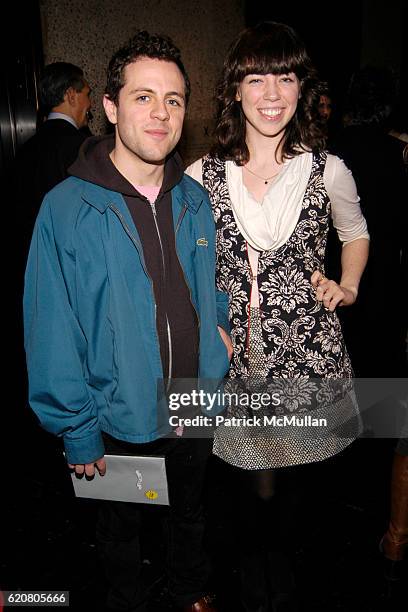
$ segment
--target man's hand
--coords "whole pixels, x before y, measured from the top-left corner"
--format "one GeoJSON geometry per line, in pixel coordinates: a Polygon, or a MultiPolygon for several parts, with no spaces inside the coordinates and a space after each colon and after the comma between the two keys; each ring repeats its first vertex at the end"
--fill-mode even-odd
{"type": "Polygon", "coordinates": [[[106,472],[106,464],[104,456],[91,463],[83,464],[68,464],[69,468],[74,470],[77,475],[79,476],[84,474],[88,477],[94,477],[95,473],[95,466],[101,476],[104,476],[106,472]]]}
{"type": "Polygon", "coordinates": [[[327,279],[320,271],[317,270],[312,273],[311,282],[316,291],[316,299],[322,302],[327,309],[333,312],[338,305],[343,306],[351,305],[355,302],[357,295],[357,289],[354,287],[347,287],[337,284],[335,281],[327,279]]]}
{"type": "Polygon", "coordinates": [[[217,326],[222,340],[227,350],[229,360],[232,360],[231,359],[233,355],[233,347],[232,342],[230,337],[222,327],[218,326],[217,326]]]}

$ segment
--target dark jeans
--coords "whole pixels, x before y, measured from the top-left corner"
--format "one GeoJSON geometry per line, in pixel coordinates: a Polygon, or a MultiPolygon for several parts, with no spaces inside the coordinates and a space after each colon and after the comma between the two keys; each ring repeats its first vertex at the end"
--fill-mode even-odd
{"type": "MultiPolygon", "coordinates": [[[[177,438],[161,439],[145,444],[133,444],[120,441],[104,434],[106,452],[113,454],[165,455],[170,504],[167,514],[165,529],[167,537],[167,568],[170,592],[176,605],[182,606],[190,604],[201,598],[206,593],[206,585],[209,574],[209,565],[203,548],[204,522],[201,499],[206,464],[210,451],[210,440],[177,438]]],[[[120,610],[145,611],[147,594],[141,580],[141,557],[139,535],[141,527],[141,504],[107,501],[101,503],[97,525],[97,544],[109,584],[108,606],[120,610]]]]}

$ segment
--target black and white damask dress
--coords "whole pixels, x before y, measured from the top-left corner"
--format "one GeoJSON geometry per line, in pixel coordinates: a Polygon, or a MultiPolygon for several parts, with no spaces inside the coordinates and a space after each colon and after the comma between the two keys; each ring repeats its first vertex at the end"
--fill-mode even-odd
{"type": "MultiPolygon", "coordinates": [[[[319,461],[336,454],[350,444],[357,434],[359,418],[352,385],[352,369],[337,315],[318,302],[310,278],[315,269],[324,272],[324,258],[331,211],[331,202],[325,185],[324,174],[327,155],[309,153],[287,162],[297,183],[296,171],[308,167],[299,201],[292,210],[292,222],[279,221],[271,228],[279,234],[279,223],[286,227],[287,239],[275,241],[275,248],[257,251],[254,265],[254,250],[245,238],[238,206],[232,206],[231,193],[237,199],[236,182],[243,170],[232,163],[206,156],[188,168],[187,173],[200,181],[209,192],[217,231],[216,287],[229,295],[229,316],[234,353],[229,373],[229,392],[233,391],[247,381],[246,391],[274,392],[279,398],[279,404],[254,408],[238,401],[229,405],[226,411],[226,422],[236,422],[236,426],[222,425],[215,432],[213,453],[233,465],[247,469],[264,469],[319,461]],[[275,426],[281,416],[286,416],[291,424],[283,429],[275,426]],[[312,429],[310,416],[319,424],[318,434],[312,429]],[[256,304],[251,296],[255,287],[257,291],[256,304]],[[228,177],[228,168],[234,175],[228,177]]],[[[337,209],[337,215],[353,239],[369,236],[356,199],[353,195],[357,211],[342,216],[337,209]]],[[[331,156],[331,168],[338,168],[340,160],[331,156]]],[[[270,199],[274,197],[273,184],[267,194],[270,199]]],[[[273,204],[267,215],[274,216],[273,204]]],[[[279,215],[285,214],[284,202],[279,215]]],[[[246,191],[242,183],[237,189],[246,191]]],[[[288,177],[282,176],[281,186],[288,177]]]]}

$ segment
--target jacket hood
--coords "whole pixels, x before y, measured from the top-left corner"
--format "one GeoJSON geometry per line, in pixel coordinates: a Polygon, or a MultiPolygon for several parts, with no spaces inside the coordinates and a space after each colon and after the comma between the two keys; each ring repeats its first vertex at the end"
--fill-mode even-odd
{"type": "MultiPolygon", "coordinates": [[[[125,196],[138,197],[143,197],[135,188],[119,171],[113,163],[110,157],[110,154],[114,148],[114,134],[100,137],[96,136],[88,138],[81,147],[76,161],[68,168],[69,174],[93,184],[104,188],[108,190],[117,192],[125,196]]],[[[165,165],[163,183],[160,192],[161,194],[171,190],[180,182],[183,176],[183,168],[181,158],[176,152],[172,152],[166,160],[165,165]]]]}

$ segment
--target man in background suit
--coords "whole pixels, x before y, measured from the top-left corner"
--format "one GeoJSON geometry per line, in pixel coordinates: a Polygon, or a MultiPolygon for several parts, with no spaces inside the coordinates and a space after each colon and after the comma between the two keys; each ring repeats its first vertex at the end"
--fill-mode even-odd
{"type": "Polygon", "coordinates": [[[15,180],[18,202],[18,212],[20,229],[23,225],[24,241],[23,255],[24,260],[37,214],[45,194],[68,176],[67,169],[76,159],[80,146],[87,136],[82,128],[86,127],[91,106],[90,89],[81,68],[67,62],[55,62],[45,67],[39,86],[40,104],[47,118],[34,136],[25,143],[17,154],[15,170],[15,180]]]}

